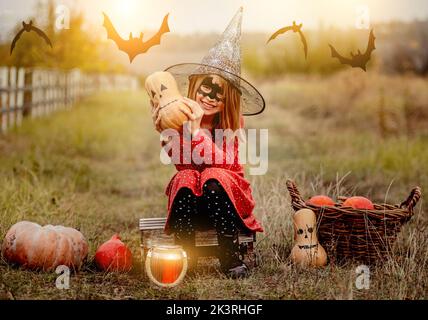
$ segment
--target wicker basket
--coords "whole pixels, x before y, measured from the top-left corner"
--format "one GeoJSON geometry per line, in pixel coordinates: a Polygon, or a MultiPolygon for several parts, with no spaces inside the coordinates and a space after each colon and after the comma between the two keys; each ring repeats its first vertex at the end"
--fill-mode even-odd
{"type": "Polygon", "coordinates": [[[345,198],[342,197],[340,201],[333,206],[324,206],[322,207],[306,203],[301,196],[295,183],[291,180],[287,180],[287,185],[291,198],[292,207],[295,211],[305,208],[313,210],[317,216],[318,232],[319,241],[326,250],[328,254],[330,261],[341,262],[348,260],[353,260],[368,264],[372,264],[384,260],[390,256],[392,247],[403,224],[410,220],[413,215],[413,210],[421,196],[421,190],[418,186],[412,190],[407,200],[398,205],[380,204],[374,204],[374,210],[361,210],[348,207],[341,207],[340,204],[345,198]]]}

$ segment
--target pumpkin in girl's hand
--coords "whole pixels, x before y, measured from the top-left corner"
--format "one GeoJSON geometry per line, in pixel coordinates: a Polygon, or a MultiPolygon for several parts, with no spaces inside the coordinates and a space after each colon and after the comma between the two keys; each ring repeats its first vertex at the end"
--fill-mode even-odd
{"type": "Polygon", "coordinates": [[[152,106],[160,105],[159,115],[161,116],[160,127],[164,130],[170,128],[170,129],[181,130],[183,123],[188,121],[188,117],[180,110],[181,107],[191,111],[189,107],[182,102],[182,96],[179,91],[174,77],[168,72],[155,72],[148,77],[145,82],[145,87],[150,99],[152,106]]]}
{"type": "Polygon", "coordinates": [[[308,203],[313,205],[320,206],[334,206],[335,203],[334,202],[330,197],[322,195],[318,195],[311,197],[308,201],[308,203]]]}
{"type": "Polygon", "coordinates": [[[12,226],[7,233],[2,246],[2,253],[7,262],[18,264],[26,268],[48,271],[54,270],[58,265],[64,265],[76,269],[80,268],[88,253],[88,245],[83,235],[78,231],[69,227],[47,225],[43,227],[35,223],[26,221],[21,221],[12,226]]]}
{"type": "Polygon", "coordinates": [[[119,235],[115,234],[112,238],[100,246],[97,251],[95,255],[95,261],[99,269],[106,271],[114,271],[125,272],[131,270],[132,266],[132,254],[128,247],[122,242],[119,235]]]}
{"type": "Polygon", "coordinates": [[[343,202],[342,206],[345,207],[351,207],[355,209],[365,209],[370,210],[374,209],[374,206],[372,202],[368,199],[364,197],[360,196],[354,196],[349,198],[348,198],[343,202]]]}

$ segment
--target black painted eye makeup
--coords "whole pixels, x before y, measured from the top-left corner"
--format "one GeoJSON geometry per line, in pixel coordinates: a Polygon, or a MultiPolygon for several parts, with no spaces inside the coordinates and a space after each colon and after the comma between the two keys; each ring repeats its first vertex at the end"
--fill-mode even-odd
{"type": "Polygon", "coordinates": [[[211,87],[210,87],[206,85],[201,85],[200,90],[207,94],[211,93],[212,90],[211,87]]]}
{"type": "Polygon", "coordinates": [[[208,97],[215,100],[219,102],[223,102],[224,98],[223,92],[223,88],[217,84],[213,82],[213,77],[206,77],[202,82],[197,92],[205,97],[209,96],[208,97]]]}

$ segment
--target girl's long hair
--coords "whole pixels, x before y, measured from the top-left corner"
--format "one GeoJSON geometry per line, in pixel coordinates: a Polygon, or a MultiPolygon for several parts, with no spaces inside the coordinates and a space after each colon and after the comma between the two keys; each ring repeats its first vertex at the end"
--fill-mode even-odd
{"type": "MultiPolygon", "coordinates": [[[[220,75],[219,77],[224,80],[224,90],[225,96],[224,107],[223,111],[219,113],[214,117],[213,124],[213,128],[226,129],[230,129],[234,131],[234,132],[240,128],[240,119],[241,107],[240,103],[241,99],[241,96],[239,92],[236,88],[223,78],[220,75]]],[[[203,80],[207,75],[194,75],[189,78],[188,98],[196,100],[196,95],[199,88],[203,80]]]]}

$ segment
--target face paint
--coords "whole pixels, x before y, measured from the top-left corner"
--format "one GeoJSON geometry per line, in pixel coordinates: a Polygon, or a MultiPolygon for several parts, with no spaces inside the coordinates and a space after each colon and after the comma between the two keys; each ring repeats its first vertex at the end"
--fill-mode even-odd
{"type": "Polygon", "coordinates": [[[223,88],[222,88],[217,84],[213,83],[213,77],[206,77],[202,82],[197,92],[205,97],[209,96],[208,97],[215,100],[219,102],[224,100],[223,92],[223,88]]]}

